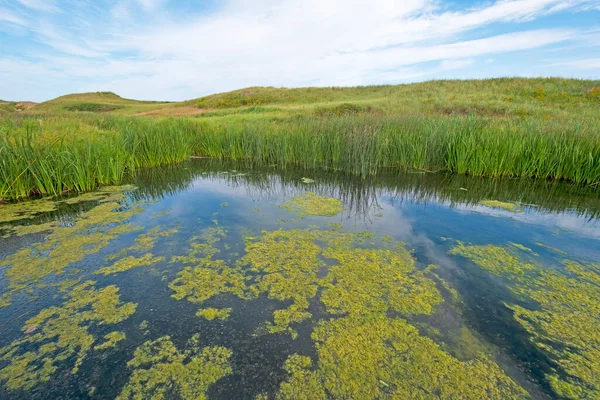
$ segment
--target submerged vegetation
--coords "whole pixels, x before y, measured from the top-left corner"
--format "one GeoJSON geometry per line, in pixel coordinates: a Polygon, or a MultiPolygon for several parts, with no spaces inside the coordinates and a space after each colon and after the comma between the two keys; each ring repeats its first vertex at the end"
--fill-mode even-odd
{"type": "Polygon", "coordinates": [[[128,364],[133,370],[131,377],[117,399],[123,400],[132,399],[169,399],[176,395],[181,400],[201,400],[206,399],[206,393],[209,387],[221,378],[231,373],[229,362],[231,351],[223,347],[216,346],[200,348],[198,342],[199,338],[195,336],[190,339],[186,350],[182,352],[177,349],[169,336],[164,336],[156,340],[146,342],[136,350],[133,358],[128,364]]]}
{"type": "Polygon", "coordinates": [[[599,100],[592,88],[600,86],[594,81],[553,79],[498,79],[478,81],[443,81],[394,86],[290,89],[254,88],[211,96],[188,102],[168,104],[130,101],[109,93],[65,96],[4,119],[0,126],[0,198],[15,199],[37,194],[55,194],[67,191],[88,191],[100,184],[117,184],[143,167],[181,162],[193,155],[223,159],[242,160],[251,165],[295,165],[307,168],[327,168],[365,176],[387,168],[412,168],[429,171],[445,170],[460,174],[526,177],[563,180],[596,185],[600,182],[599,100]],[[194,107],[213,108],[219,111],[163,119],[125,116],[153,110],[181,110],[194,107]],[[89,110],[88,114],[69,110],[89,110]]]}
{"type": "Polygon", "coordinates": [[[538,306],[531,308],[520,305],[506,305],[514,312],[514,317],[531,335],[533,343],[545,354],[556,363],[552,372],[547,375],[548,382],[555,392],[562,397],[572,399],[591,399],[600,397],[600,318],[600,264],[582,264],[567,260],[561,270],[546,269],[528,263],[522,260],[530,256],[531,250],[526,248],[520,253],[510,249],[520,248],[514,245],[506,248],[495,246],[475,246],[460,244],[450,252],[469,258],[479,266],[496,275],[502,275],[511,282],[510,289],[521,297],[535,302],[538,306]],[[523,271],[530,271],[528,278],[523,279],[523,271]]]}
{"type": "Polygon", "coordinates": [[[282,205],[284,209],[302,214],[321,216],[335,216],[343,211],[343,206],[341,200],[334,198],[324,198],[312,192],[308,192],[291,199],[282,205]]]}
{"type": "MultiPolygon", "coordinates": [[[[73,288],[65,304],[59,307],[51,307],[43,310],[36,316],[27,321],[22,339],[17,340],[0,350],[0,360],[9,363],[0,370],[0,379],[5,380],[8,389],[31,389],[40,383],[47,382],[66,363],[72,363],[71,373],[76,373],[97,340],[88,330],[93,326],[116,324],[126,319],[136,311],[136,304],[120,302],[117,286],[110,286],[97,290],[91,280],[73,288]]],[[[105,336],[106,341],[96,346],[94,350],[105,350],[124,338],[118,333],[114,332],[105,336]]]]}

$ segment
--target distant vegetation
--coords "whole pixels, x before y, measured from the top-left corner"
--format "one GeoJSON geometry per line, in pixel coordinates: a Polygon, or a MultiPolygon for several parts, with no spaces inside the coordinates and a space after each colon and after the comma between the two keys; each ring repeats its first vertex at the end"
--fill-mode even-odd
{"type": "Polygon", "coordinates": [[[73,190],[88,190],[100,183],[114,184],[143,167],[177,162],[194,155],[240,160],[255,165],[297,165],[309,168],[328,168],[365,176],[386,168],[412,168],[424,171],[446,170],[461,174],[522,177],[565,180],[597,186],[600,182],[600,81],[552,79],[498,79],[475,81],[436,81],[407,85],[346,88],[306,88],[296,89],[250,88],[178,103],[141,102],[122,98],[113,93],[91,93],[63,96],[21,112],[8,111],[0,127],[0,197],[8,199],[73,190]],[[134,115],[179,116],[175,118],[147,118],[134,115]]]}

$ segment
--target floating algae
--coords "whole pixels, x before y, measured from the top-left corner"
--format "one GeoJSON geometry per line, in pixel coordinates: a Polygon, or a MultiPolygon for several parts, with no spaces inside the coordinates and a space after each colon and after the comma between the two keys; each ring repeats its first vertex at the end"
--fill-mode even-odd
{"type": "Polygon", "coordinates": [[[538,306],[533,310],[517,305],[508,305],[514,312],[514,317],[532,336],[532,341],[558,365],[557,370],[547,375],[549,383],[556,393],[562,397],[574,399],[591,399],[600,397],[600,300],[600,264],[581,264],[571,261],[565,261],[567,276],[557,271],[538,268],[530,279],[522,279],[523,270],[532,270],[534,266],[526,263],[497,246],[465,246],[461,244],[450,252],[470,258],[479,265],[495,274],[504,274],[512,280],[511,290],[536,302],[538,306]]]}
{"type": "Polygon", "coordinates": [[[560,370],[548,377],[551,385],[557,394],[566,398],[579,399],[600,398],[600,264],[584,265],[567,260],[567,271],[575,276],[571,278],[554,271],[541,271],[538,280],[524,288],[524,293],[539,304],[539,309],[529,310],[520,306],[512,306],[516,320],[531,333],[533,342],[560,365],[560,370]]]}
{"type": "Polygon", "coordinates": [[[208,320],[213,320],[217,319],[222,320],[226,320],[229,316],[232,310],[231,308],[218,309],[214,308],[205,308],[198,311],[196,315],[204,318],[208,320]]]}
{"type": "Polygon", "coordinates": [[[566,252],[561,250],[544,244],[540,242],[536,242],[535,244],[540,247],[542,247],[557,253],[562,255],[566,255],[567,254],[566,252]]]}
{"type": "Polygon", "coordinates": [[[518,204],[510,202],[504,202],[496,200],[483,200],[479,202],[479,203],[484,206],[492,208],[498,208],[503,209],[507,211],[516,213],[518,212],[522,212],[523,210],[518,204]]]}
{"type": "Polygon", "coordinates": [[[0,267],[6,266],[10,267],[4,272],[4,277],[9,283],[8,288],[10,294],[27,289],[32,289],[32,285],[39,284],[42,279],[51,274],[59,275],[71,264],[83,260],[86,256],[97,252],[106,246],[118,236],[135,229],[134,225],[128,224],[116,225],[140,213],[143,209],[135,208],[123,210],[121,203],[116,201],[111,201],[99,205],[80,215],[76,221],[70,226],[62,226],[59,221],[44,225],[50,232],[45,236],[45,241],[34,244],[29,248],[24,248],[0,261],[0,267]]]}
{"type": "Polygon", "coordinates": [[[177,278],[170,283],[169,287],[175,292],[172,297],[178,300],[186,299],[193,303],[201,303],[219,294],[226,293],[231,293],[241,298],[245,298],[246,278],[240,268],[234,268],[230,266],[223,260],[212,258],[221,251],[214,245],[227,235],[221,227],[210,227],[202,235],[192,238],[188,255],[172,257],[171,263],[179,262],[186,265],[185,269],[177,274],[177,278]]]}
{"type": "Polygon", "coordinates": [[[111,261],[124,256],[132,252],[147,252],[153,249],[160,236],[161,237],[165,237],[170,236],[178,232],[178,228],[174,228],[169,230],[161,230],[159,226],[153,228],[146,233],[140,235],[135,239],[135,243],[131,246],[123,249],[118,252],[118,253],[110,255],[106,257],[106,261],[111,261]]]}
{"type": "Polygon", "coordinates": [[[414,259],[408,251],[397,242],[393,249],[380,249],[374,250],[354,248],[355,244],[364,244],[365,238],[376,239],[372,234],[344,232],[310,229],[263,231],[259,237],[246,237],[246,254],[234,265],[212,257],[220,251],[214,246],[220,237],[214,235],[220,231],[209,231],[203,236],[204,243],[192,243],[189,256],[174,257],[173,260],[193,265],[183,270],[169,286],[174,291],[173,298],[180,299],[187,298],[190,302],[201,303],[217,295],[228,293],[243,299],[252,299],[265,292],[270,299],[291,303],[287,308],[273,311],[273,322],[267,322],[264,327],[268,333],[289,332],[295,339],[297,332],[289,326],[313,317],[308,310],[311,301],[322,287],[321,302],[333,313],[339,314],[389,310],[407,314],[431,314],[442,298],[433,281],[424,277],[423,273],[416,270],[414,259]],[[321,270],[332,263],[337,265],[329,266],[329,271],[324,278],[319,276],[321,270]]]}
{"type": "Polygon", "coordinates": [[[109,286],[102,289],[93,288],[94,282],[88,281],[73,288],[66,302],[60,307],[51,307],[43,310],[36,316],[28,320],[23,329],[25,336],[0,350],[0,360],[9,362],[6,366],[0,370],[0,379],[6,381],[6,387],[11,390],[20,389],[28,390],[40,383],[47,382],[62,365],[74,361],[71,373],[77,373],[80,366],[95,342],[95,338],[87,331],[94,326],[116,324],[126,319],[136,311],[136,304],[120,302],[117,286],[109,286]],[[28,334],[32,326],[36,326],[35,332],[28,334]]]}
{"type": "Polygon", "coordinates": [[[307,310],[310,299],[316,295],[318,287],[318,279],[317,274],[323,262],[318,258],[321,248],[314,242],[317,238],[317,232],[312,230],[278,230],[276,231],[263,231],[260,239],[246,238],[246,255],[240,259],[240,264],[249,267],[251,271],[259,273],[254,286],[259,293],[267,292],[269,298],[281,301],[292,301],[291,305],[286,309],[274,311],[274,323],[267,323],[267,330],[272,333],[288,331],[295,337],[296,333],[288,326],[292,323],[300,322],[312,316],[307,310]]]}
{"type": "Polygon", "coordinates": [[[0,203],[0,223],[10,222],[27,219],[32,219],[41,214],[54,211],[57,209],[57,202],[50,198],[46,198],[42,199],[15,203],[10,203],[2,205],[0,203]]]}
{"type": "Polygon", "coordinates": [[[470,259],[482,268],[495,275],[501,276],[506,275],[510,277],[524,275],[526,271],[534,270],[535,266],[529,263],[522,262],[518,256],[516,249],[492,245],[466,245],[460,241],[449,253],[456,255],[460,255],[470,259]]]}
{"type": "Polygon", "coordinates": [[[94,350],[103,350],[114,347],[118,344],[117,343],[126,339],[126,335],[122,332],[117,331],[113,331],[103,337],[107,340],[105,342],[94,347],[94,350]]]}
{"type": "Polygon", "coordinates": [[[325,198],[312,192],[308,192],[292,199],[283,204],[281,207],[289,211],[292,211],[301,214],[305,214],[319,216],[335,216],[343,211],[343,207],[342,203],[339,199],[331,198],[325,198]]]}
{"type": "Polygon", "coordinates": [[[312,335],[316,345],[319,363],[315,368],[308,357],[292,355],[284,366],[290,377],[281,386],[277,397],[281,399],[342,398],[365,399],[383,399],[387,398],[410,399],[439,398],[484,399],[514,399],[527,398],[527,394],[493,362],[481,354],[475,359],[464,362],[452,357],[429,338],[419,335],[418,330],[399,318],[389,318],[381,314],[369,314],[365,316],[352,316],[320,322],[312,335]]]}
{"type": "Polygon", "coordinates": [[[223,377],[229,375],[232,370],[229,364],[231,353],[227,348],[217,346],[200,348],[197,336],[192,337],[188,343],[188,350],[180,352],[172,342],[169,336],[164,336],[156,340],[146,342],[135,350],[133,359],[128,362],[128,366],[134,369],[129,381],[116,399],[167,399],[175,397],[184,400],[191,399],[198,400],[207,398],[206,393],[210,386],[223,377]]]}
{"type": "Polygon", "coordinates": [[[384,313],[388,310],[399,312],[406,315],[413,314],[432,314],[436,308],[443,300],[433,281],[427,278],[420,272],[416,271],[414,258],[405,248],[387,249],[340,249],[335,247],[326,249],[323,253],[324,257],[337,261],[338,265],[331,266],[324,280],[325,289],[320,300],[326,305],[328,312],[335,314],[356,315],[372,312],[384,313]]]}
{"type": "Polygon", "coordinates": [[[131,269],[142,267],[151,266],[157,263],[164,261],[166,257],[154,257],[150,252],[140,257],[131,256],[121,259],[117,261],[112,265],[108,267],[104,267],[96,271],[95,270],[95,274],[102,274],[106,276],[109,275],[127,271],[131,269]]]}

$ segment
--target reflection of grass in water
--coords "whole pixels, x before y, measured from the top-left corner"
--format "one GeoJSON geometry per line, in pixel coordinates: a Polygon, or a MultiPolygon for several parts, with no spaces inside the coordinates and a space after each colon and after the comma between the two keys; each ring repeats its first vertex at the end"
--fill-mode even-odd
{"type": "Polygon", "coordinates": [[[284,399],[309,398],[327,398],[326,393],[335,398],[375,399],[382,398],[457,398],[488,399],[526,398],[526,393],[493,362],[481,354],[474,360],[461,362],[444,351],[431,339],[421,336],[415,328],[399,318],[390,318],[378,313],[367,313],[361,316],[350,316],[335,320],[321,321],[311,336],[316,341],[319,363],[313,368],[310,358],[297,355],[291,356],[284,367],[289,374],[288,380],[283,383],[278,397],[284,399]]]}
{"type": "Polygon", "coordinates": [[[517,204],[508,202],[504,202],[496,200],[483,200],[479,202],[482,205],[493,208],[499,208],[512,212],[521,212],[523,211],[517,204]]]}
{"type": "Polygon", "coordinates": [[[343,204],[339,199],[331,198],[325,198],[312,192],[309,192],[296,197],[283,204],[281,207],[289,211],[298,212],[296,213],[320,216],[334,216],[343,211],[343,204]]]}
{"type": "Polygon", "coordinates": [[[223,377],[230,374],[232,370],[229,364],[231,353],[227,348],[217,346],[200,348],[197,335],[191,338],[185,351],[179,351],[172,342],[169,336],[164,336],[156,340],[146,342],[135,350],[133,359],[127,365],[133,369],[133,373],[117,399],[165,399],[172,398],[176,392],[178,398],[185,400],[195,400],[206,399],[206,393],[210,386],[223,377]]]}
{"type": "Polygon", "coordinates": [[[8,289],[10,294],[5,294],[4,304],[8,296],[41,283],[42,279],[52,274],[60,275],[71,264],[83,260],[86,256],[97,252],[106,246],[119,235],[132,231],[134,227],[130,224],[113,225],[123,222],[141,212],[142,208],[123,209],[124,192],[115,189],[110,201],[102,203],[78,216],[77,220],[70,226],[62,226],[60,220],[44,225],[45,230],[51,231],[46,236],[44,241],[35,244],[30,248],[22,248],[15,253],[0,261],[0,267],[5,266],[10,267],[5,271],[4,278],[9,282],[8,289]]]}
{"type": "Polygon", "coordinates": [[[532,340],[540,350],[557,363],[557,370],[547,376],[549,383],[559,396],[574,399],[588,399],[600,397],[600,318],[600,264],[581,264],[571,261],[566,261],[566,271],[570,276],[555,270],[536,268],[530,279],[523,279],[523,270],[531,270],[533,266],[524,262],[516,255],[510,255],[505,249],[495,246],[466,246],[460,244],[450,252],[470,258],[481,267],[497,275],[501,274],[510,280],[513,291],[536,302],[537,306],[534,310],[517,305],[508,306],[514,311],[514,317],[532,336],[532,340]]]}
{"type": "MultiPolygon", "coordinates": [[[[109,286],[98,290],[93,287],[94,282],[89,281],[73,288],[66,302],[60,307],[50,307],[43,310],[36,316],[28,320],[24,328],[25,336],[0,350],[0,359],[9,363],[0,372],[0,379],[5,380],[8,389],[31,389],[40,383],[48,381],[63,364],[74,361],[72,372],[76,373],[95,342],[95,338],[87,331],[94,326],[120,323],[136,311],[136,303],[122,303],[119,298],[117,286],[109,286]]],[[[113,343],[116,338],[111,335],[106,342],[98,346],[100,350],[113,343]]]]}

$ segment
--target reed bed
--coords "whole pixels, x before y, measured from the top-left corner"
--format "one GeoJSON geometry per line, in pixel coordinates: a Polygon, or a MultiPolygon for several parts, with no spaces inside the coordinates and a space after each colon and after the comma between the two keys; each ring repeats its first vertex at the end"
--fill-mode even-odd
{"type": "Polygon", "coordinates": [[[0,198],[7,200],[43,194],[57,194],[67,191],[88,191],[100,184],[118,184],[141,168],[177,163],[193,155],[243,161],[251,165],[284,167],[290,165],[313,169],[331,169],[362,176],[374,174],[383,169],[412,168],[429,171],[445,170],[460,174],[497,177],[504,176],[564,180],[597,186],[600,182],[600,139],[597,121],[560,121],[536,119],[498,119],[469,116],[430,116],[400,117],[360,114],[343,116],[317,115],[297,116],[285,119],[271,118],[234,119],[210,118],[185,119],[181,118],[156,119],[136,117],[97,116],[5,118],[0,125],[0,198]]]}

